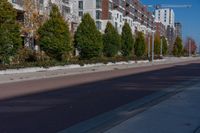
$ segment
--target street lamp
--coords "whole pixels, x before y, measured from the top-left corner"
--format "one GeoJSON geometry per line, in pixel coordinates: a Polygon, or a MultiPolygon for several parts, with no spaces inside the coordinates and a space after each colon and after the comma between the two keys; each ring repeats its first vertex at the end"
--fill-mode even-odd
{"type": "Polygon", "coordinates": [[[154,63],[154,32],[156,31],[152,31],[152,63],[154,63]]]}
{"type": "Polygon", "coordinates": [[[163,46],[163,35],[161,38],[161,44],[160,51],[160,55],[162,58],[163,46]]]}
{"type": "Polygon", "coordinates": [[[191,39],[189,39],[189,44],[188,48],[189,46],[189,52],[188,50],[189,54],[189,57],[191,57],[191,39]]]}
{"type": "Polygon", "coordinates": [[[150,43],[151,39],[150,34],[148,34],[148,58],[150,61],[150,43]]]}

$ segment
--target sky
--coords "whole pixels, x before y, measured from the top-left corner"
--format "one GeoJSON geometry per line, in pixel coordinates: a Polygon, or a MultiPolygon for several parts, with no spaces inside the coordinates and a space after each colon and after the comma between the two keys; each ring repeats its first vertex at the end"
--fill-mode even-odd
{"type": "Polygon", "coordinates": [[[160,4],[177,5],[183,5],[188,4],[193,6],[190,8],[173,8],[173,9],[175,13],[175,21],[177,22],[181,22],[182,24],[183,40],[185,41],[187,36],[189,36],[195,39],[196,43],[200,46],[200,0],[141,0],[141,2],[145,5],[153,5],[160,4]]]}

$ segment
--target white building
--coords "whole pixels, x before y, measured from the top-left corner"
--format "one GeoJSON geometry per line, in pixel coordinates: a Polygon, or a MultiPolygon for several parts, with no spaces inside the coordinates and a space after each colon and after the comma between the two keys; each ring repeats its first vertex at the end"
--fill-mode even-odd
{"type": "Polygon", "coordinates": [[[174,26],[175,20],[175,15],[173,9],[167,8],[163,8],[165,9],[159,9],[155,10],[155,20],[156,22],[160,22],[165,25],[166,28],[169,26],[172,28],[176,27],[174,26]]]}
{"type": "Polygon", "coordinates": [[[115,27],[118,31],[120,33],[122,32],[122,28],[125,22],[129,24],[131,28],[133,33],[135,33],[135,31],[141,31],[146,34],[152,30],[153,30],[153,24],[154,20],[153,15],[149,12],[147,10],[138,0],[119,0],[121,1],[115,0],[75,0],[76,2],[75,1],[76,4],[74,8],[77,15],[81,19],[84,13],[89,13],[94,20],[95,20],[97,28],[102,32],[105,30],[107,22],[110,21],[115,27]]]}
{"type": "MultiPolygon", "coordinates": [[[[68,21],[70,25],[70,29],[73,30],[75,30],[76,27],[78,22],[78,18],[75,14],[77,13],[73,12],[76,10],[73,9],[75,0],[32,0],[36,2],[37,2],[38,6],[39,4],[40,14],[48,13],[49,14],[51,8],[51,4],[56,4],[59,8],[63,17],[64,17],[64,19],[68,21]]],[[[19,13],[23,13],[20,11],[23,11],[23,0],[8,0],[18,12],[19,13]]]]}

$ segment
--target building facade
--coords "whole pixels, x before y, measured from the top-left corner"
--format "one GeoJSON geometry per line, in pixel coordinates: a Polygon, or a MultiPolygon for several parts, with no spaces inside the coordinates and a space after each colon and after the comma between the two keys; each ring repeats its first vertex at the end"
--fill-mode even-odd
{"type": "MultiPolygon", "coordinates": [[[[162,23],[158,25],[159,29],[158,27],[158,32],[161,32],[161,30],[159,26],[161,26],[161,24],[164,25],[165,29],[166,36],[165,36],[167,39],[169,47],[169,52],[171,55],[173,48],[176,36],[175,33],[175,15],[173,9],[169,8],[165,8],[161,9],[156,9],[155,12],[155,23],[162,23]]],[[[164,30],[163,31],[164,33],[164,30]]]]}
{"type": "Polygon", "coordinates": [[[120,33],[122,32],[122,28],[125,22],[129,23],[133,33],[136,31],[141,31],[146,34],[153,31],[154,27],[154,17],[152,13],[148,11],[146,7],[144,5],[143,6],[139,0],[88,0],[76,0],[75,12],[77,12],[77,16],[79,16],[80,20],[84,13],[89,13],[95,21],[96,23],[97,28],[102,32],[105,30],[107,22],[110,21],[115,27],[118,31],[120,33]]]}
{"type": "MultiPolygon", "coordinates": [[[[74,14],[77,14],[73,12],[76,11],[73,9],[74,5],[74,0],[42,0],[33,0],[33,2],[35,2],[39,9],[41,15],[49,14],[51,8],[51,4],[55,4],[59,7],[60,11],[61,12],[64,19],[69,22],[70,26],[69,28],[73,31],[76,29],[77,25],[79,20],[77,16],[74,14]]],[[[23,0],[8,0],[13,6],[17,11],[17,17],[18,21],[19,21],[23,22],[24,17],[23,16],[24,7],[23,0]]]]}
{"type": "Polygon", "coordinates": [[[182,40],[182,24],[180,22],[176,22],[175,25],[175,35],[176,37],[180,37],[182,40]]]}
{"type": "Polygon", "coordinates": [[[164,25],[165,25],[166,30],[168,26],[169,26],[173,28],[176,26],[174,26],[175,20],[175,15],[173,10],[169,8],[165,8],[163,9],[159,9],[155,10],[155,22],[160,22],[164,25]]]}
{"type": "Polygon", "coordinates": [[[155,30],[157,35],[165,37],[167,37],[167,33],[166,35],[167,32],[165,26],[165,25],[160,22],[155,22],[155,25],[156,29],[155,30]]]}

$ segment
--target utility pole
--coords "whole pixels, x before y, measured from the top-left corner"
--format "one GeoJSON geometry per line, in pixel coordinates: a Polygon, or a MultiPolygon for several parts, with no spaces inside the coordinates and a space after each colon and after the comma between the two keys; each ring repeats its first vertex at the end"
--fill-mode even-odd
{"type": "Polygon", "coordinates": [[[152,33],[152,63],[154,63],[154,30],[152,33]]]}
{"type": "Polygon", "coordinates": [[[162,56],[163,44],[163,37],[161,37],[161,42],[160,53],[161,58],[162,56]]]}
{"type": "Polygon", "coordinates": [[[191,39],[189,39],[189,47],[188,45],[189,49],[189,57],[191,57],[191,39]]]}

